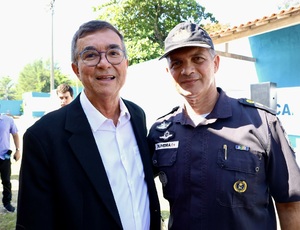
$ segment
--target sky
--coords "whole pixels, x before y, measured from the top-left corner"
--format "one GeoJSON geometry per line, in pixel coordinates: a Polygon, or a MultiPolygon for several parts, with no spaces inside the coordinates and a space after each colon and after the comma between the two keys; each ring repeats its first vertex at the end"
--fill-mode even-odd
{"type": "Polygon", "coordinates": [[[225,24],[229,23],[232,26],[236,26],[249,21],[252,21],[258,18],[262,18],[264,16],[269,16],[273,13],[278,13],[278,5],[285,0],[228,0],[224,1],[216,0],[199,0],[200,4],[204,6],[207,12],[213,13],[213,14],[220,23],[225,24]]]}
{"type": "MultiPolygon", "coordinates": [[[[0,42],[1,46],[0,65],[0,77],[5,76],[10,76],[15,80],[26,65],[40,59],[46,60],[51,58],[51,11],[49,6],[50,0],[11,0],[0,2],[0,25],[1,31],[0,42]]],[[[53,47],[54,61],[61,69],[63,73],[75,78],[71,68],[70,51],[72,36],[80,25],[88,20],[95,19],[96,15],[92,10],[92,6],[98,6],[108,0],[56,0],[54,5],[53,26],[53,47]]],[[[215,0],[203,0],[199,3],[206,7],[206,11],[212,13],[220,23],[224,24],[228,23],[232,26],[237,25],[278,12],[278,5],[281,0],[253,0],[249,1],[237,0],[229,0],[225,1],[215,0]]]]}
{"type": "MultiPolygon", "coordinates": [[[[40,59],[46,60],[51,58],[51,21],[52,15],[49,4],[51,0],[10,0],[8,1],[1,1],[0,6],[0,25],[1,31],[0,42],[1,46],[0,65],[0,76],[9,76],[13,78],[18,76],[20,71],[28,64],[40,59]]],[[[99,5],[105,1],[87,0],[56,0],[54,5],[53,26],[53,44],[54,62],[57,63],[65,74],[72,74],[71,68],[70,53],[72,36],[81,24],[96,17],[92,10],[92,6],[99,5]]]]}

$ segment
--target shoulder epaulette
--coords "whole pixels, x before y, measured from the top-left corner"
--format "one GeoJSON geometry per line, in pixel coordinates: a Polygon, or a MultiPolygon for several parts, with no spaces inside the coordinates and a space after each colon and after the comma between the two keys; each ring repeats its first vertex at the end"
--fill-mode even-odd
{"type": "Polygon", "coordinates": [[[168,113],[156,119],[158,120],[168,115],[173,113],[178,110],[178,108],[181,106],[177,106],[173,108],[172,111],[171,111],[168,113]]]}
{"type": "Polygon", "coordinates": [[[274,115],[276,115],[276,111],[273,109],[260,103],[258,103],[250,99],[245,98],[241,98],[237,100],[239,101],[239,103],[249,106],[264,110],[274,115]]]}

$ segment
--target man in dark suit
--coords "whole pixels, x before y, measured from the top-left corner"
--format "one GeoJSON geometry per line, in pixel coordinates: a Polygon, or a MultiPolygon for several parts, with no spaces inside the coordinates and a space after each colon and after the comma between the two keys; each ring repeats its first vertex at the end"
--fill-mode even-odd
{"type": "Polygon", "coordinates": [[[146,139],[147,131],[144,111],[137,105],[120,97],[119,92],[125,82],[128,64],[123,36],[110,24],[104,21],[95,20],[82,24],[74,36],[72,43],[72,69],[84,86],[83,92],[70,104],[44,116],[26,131],[23,137],[23,154],[20,172],[20,180],[17,213],[17,229],[44,230],[53,230],[62,229],[66,230],[121,229],[133,230],[160,229],[160,209],[151,166],[150,155],[146,139]]]}

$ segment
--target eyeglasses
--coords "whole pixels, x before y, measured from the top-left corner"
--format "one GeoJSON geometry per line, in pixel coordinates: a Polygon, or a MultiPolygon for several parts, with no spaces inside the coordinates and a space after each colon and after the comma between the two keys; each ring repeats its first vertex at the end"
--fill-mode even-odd
{"type": "Polygon", "coordinates": [[[113,48],[104,52],[100,52],[96,50],[85,50],[80,53],[79,54],[84,64],[91,67],[98,65],[101,59],[101,54],[104,53],[105,55],[106,60],[111,64],[113,65],[117,65],[121,63],[123,60],[125,56],[124,51],[118,48],[113,48]]]}

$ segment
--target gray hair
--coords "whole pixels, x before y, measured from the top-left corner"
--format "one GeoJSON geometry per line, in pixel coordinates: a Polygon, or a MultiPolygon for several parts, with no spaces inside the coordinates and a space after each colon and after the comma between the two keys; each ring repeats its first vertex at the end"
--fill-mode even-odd
{"type": "Polygon", "coordinates": [[[126,51],[126,47],[124,41],[123,35],[111,24],[108,22],[100,20],[92,20],[90,21],[85,23],[81,25],[74,35],[72,40],[71,49],[71,59],[72,63],[77,64],[77,54],[78,56],[77,43],[78,39],[79,39],[87,35],[100,30],[109,29],[113,31],[118,35],[121,40],[122,44],[122,50],[123,48],[125,54],[125,58],[127,58],[126,51]]]}

